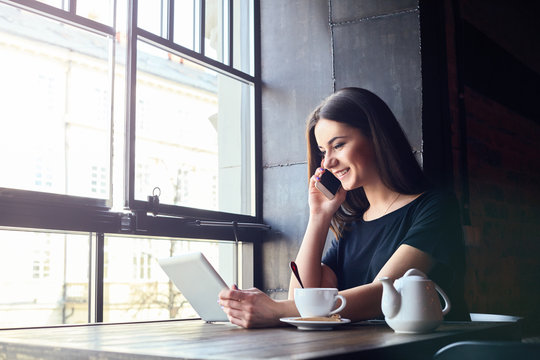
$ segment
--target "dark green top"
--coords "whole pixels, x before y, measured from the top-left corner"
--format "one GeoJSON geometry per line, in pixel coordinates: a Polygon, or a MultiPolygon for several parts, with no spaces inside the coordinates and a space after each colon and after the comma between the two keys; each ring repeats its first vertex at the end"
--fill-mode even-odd
{"type": "Polygon", "coordinates": [[[451,311],[445,316],[445,320],[470,320],[469,314],[464,297],[465,250],[457,200],[453,194],[439,191],[428,191],[407,205],[373,221],[360,220],[349,224],[339,241],[333,240],[332,244],[321,260],[334,271],[338,279],[338,289],[342,290],[370,283],[401,244],[408,244],[430,255],[434,260],[434,267],[427,276],[444,290],[451,302],[451,311]]]}

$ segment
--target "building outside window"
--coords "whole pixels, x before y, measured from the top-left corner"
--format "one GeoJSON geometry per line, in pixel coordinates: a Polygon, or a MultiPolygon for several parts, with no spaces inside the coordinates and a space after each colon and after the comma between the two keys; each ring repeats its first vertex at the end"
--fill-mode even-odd
{"type": "Polygon", "coordinates": [[[4,275],[0,275],[0,327],[92,322],[92,310],[98,300],[104,321],[124,321],[169,318],[196,317],[194,311],[168,280],[157,264],[158,258],[195,250],[201,250],[228,281],[233,281],[236,245],[221,240],[219,234],[213,239],[184,238],[181,227],[173,238],[150,232],[145,236],[138,230],[139,218],[153,220],[151,213],[146,215],[147,199],[158,187],[164,216],[184,218],[202,214],[209,218],[256,222],[255,105],[257,81],[254,75],[254,1],[192,0],[18,1],[0,0],[0,165],[5,170],[0,177],[0,202],[9,201],[15,208],[3,207],[11,222],[0,215],[0,267],[4,275]],[[99,221],[77,228],[69,218],[55,218],[50,204],[60,207],[75,206],[75,210],[98,214],[106,213],[107,218],[138,219],[126,231],[118,221],[118,227],[102,229],[99,221]],[[102,263],[102,290],[96,291],[94,283],[100,272],[94,266],[99,255],[102,263]]]}

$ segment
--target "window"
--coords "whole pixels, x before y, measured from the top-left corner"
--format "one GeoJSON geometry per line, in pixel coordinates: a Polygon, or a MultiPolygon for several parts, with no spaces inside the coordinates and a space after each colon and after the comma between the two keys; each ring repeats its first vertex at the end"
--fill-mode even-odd
{"type": "Polygon", "coordinates": [[[256,217],[255,180],[255,96],[257,83],[253,73],[253,1],[198,0],[80,1],[46,1],[0,2],[0,55],[4,60],[0,70],[1,133],[0,138],[0,165],[11,170],[0,179],[0,187],[97,199],[96,203],[111,208],[145,209],[148,197],[157,186],[160,190],[163,213],[185,216],[188,208],[256,217]],[[177,189],[178,172],[187,173],[192,180],[189,190],[177,189]],[[189,191],[188,196],[177,197],[179,191],[189,191]],[[117,18],[111,18],[116,8],[117,18]]]}
{"type": "MultiPolygon", "coordinates": [[[[137,38],[133,37],[131,46],[135,49],[130,77],[135,78],[136,105],[131,119],[136,128],[134,142],[131,146],[134,157],[133,193],[128,199],[131,207],[140,208],[157,186],[161,191],[160,203],[251,216],[255,216],[254,122],[255,80],[252,76],[253,60],[253,6],[250,1],[226,1],[218,0],[173,2],[140,0],[135,28],[137,38]],[[181,184],[189,187],[179,189],[179,173],[185,181],[181,184]]],[[[166,207],[166,212],[178,213],[174,207],[166,207]]]]}
{"type": "Polygon", "coordinates": [[[49,278],[51,274],[51,244],[49,238],[42,244],[33,244],[32,248],[33,268],[32,277],[35,279],[42,279],[49,278]]]}
{"type": "Polygon", "coordinates": [[[239,257],[239,250],[261,235],[260,197],[257,193],[260,154],[255,145],[259,130],[256,107],[260,94],[260,80],[256,65],[258,0],[0,0],[0,165],[3,170],[0,183],[0,252],[23,270],[24,275],[1,287],[15,289],[9,298],[0,298],[0,313],[17,309],[10,317],[20,316],[21,321],[0,321],[0,327],[103,321],[118,321],[195,316],[179,294],[171,294],[171,286],[157,267],[156,258],[177,253],[165,251],[175,244],[178,249],[200,248],[223,273],[253,279],[250,251],[239,257]],[[34,300],[16,284],[31,282],[44,291],[34,300]]]}
{"type": "Polygon", "coordinates": [[[91,238],[90,234],[63,232],[52,232],[13,230],[0,229],[0,271],[3,275],[0,280],[0,328],[5,327],[33,326],[47,324],[74,324],[88,321],[88,285],[89,251],[91,238]]]}
{"type": "Polygon", "coordinates": [[[105,247],[107,274],[104,280],[104,321],[118,322],[116,321],[180,318],[194,318],[198,317],[189,303],[172,284],[157,263],[157,259],[193,251],[202,251],[216,269],[228,283],[233,283],[233,266],[231,266],[231,253],[234,249],[234,244],[225,242],[184,240],[178,239],[155,239],[141,237],[107,236],[105,240],[105,247]]]}
{"type": "MultiPolygon", "coordinates": [[[[78,324],[88,322],[89,310],[96,298],[89,273],[90,265],[95,259],[90,250],[97,239],[96,234],[90,234],[65,232],[31,231],[20,229],[0,229],[0,271],[10,276],[0,277],[0,328],[7,327],[34,326],[58,324],[78,324]]],[[[235,243],[220,241],[207,241],[190,239],[137,237],[122,235],[109,235],[104,238],[103,315],[103,321],[113,322],[181,318],[197,318],[197,314],[160,268],[157,259],[193,251],[202,251],[227,283],[252,284],[249,273],[233,265],[235,255],[251,257],[252,248],[246,243],[235,243]],[[236,270],[240,273],[236,279],[236,270]]]]}
{"type": "Polygon", "coordinates": [[[92,33],[24,10],[0,3],[0,12],[3,16],[0,25],[0,56],[3,60],[0,69],[0,102],[1,106],[0,135],[0,165],[6,170],[0,180],[1,187],[95,198],[109,200],[109,188],[104,192],[92,192],[87,180],[91,176],[92,164],[97,164],[110,174],[111,145],[111,132],[109,111],[111,107],[111,67],[110,36],[92,33]]]}
{"type": "Polygon", "coordinates": [[[136,184],[135,200],[144,201],[156,186],[161,189],[161,203],[251,215],[255,215],[252,204],[254,175],[250,165],[250,154],[252,150],[252,139],[250,119],[250,107],[252,96],[250,86],[239,81],[203,68],[188,60],[170,62],[168,53],[139,41],[138,48],[137,97],[145,107],[136,110],[136,117],[145,124],[137,129],[135,148],[136,169],[144,169],[152,176],[147,178],[136,172],[136,181],[143,178],[146,183],[136,184]],[[178,193],[176,176],[180,171],[191,178],[188,197],[192,200],[187,202],[174,196],[178,193]],[[167,63],[167,73],[158,73],[156,63],[167,63]],[[212,197],[211,188],[217,189],[217,197],[212,197]],[[153,62],[146,61],[147,57],[152,57],[153,62]]]}

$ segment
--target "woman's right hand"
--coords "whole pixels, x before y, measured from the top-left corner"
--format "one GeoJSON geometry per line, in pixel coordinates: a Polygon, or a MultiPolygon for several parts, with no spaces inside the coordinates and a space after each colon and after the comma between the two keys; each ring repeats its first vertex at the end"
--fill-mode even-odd
{"type": "Polygon", "coordinates": [[[321,192],[315,187],[316,182],[318,182],[320,178],[325,171],[329,171],[322,168],[318,168],[310,179],[309,188],[309,195],[308,202],[309,200],[310,213],[313,215],[329,217],[331,218],[345,200],[347,191],[340,187],[334,198],[330,200],[321,192]]]}
{"type": "Polygon", "coordinates": [[[234,284],[230,289],[226,289],[221,291],[218,296],[218,302],[228,317],[231,323],[247,328],[251,328],[277,326],[281,324],[279,319],[282,317],[293,316],[299,316],[293,301],[277,301],[272,299],[267,295],[261,291],[255,288],[245,290],[241,290],[234,284]]]}

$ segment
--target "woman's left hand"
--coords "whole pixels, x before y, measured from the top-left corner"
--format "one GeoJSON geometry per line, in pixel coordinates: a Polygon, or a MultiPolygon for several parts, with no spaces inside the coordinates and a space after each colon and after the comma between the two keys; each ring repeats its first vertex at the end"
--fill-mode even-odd
{"type": "Polygon", "coordinates": [[[219,303],[228,317],[231,323],[247,328],[264,327],[276,326],[280,324],[280,316],[282,318],[284,303],[275,301],[258,289],[254,288],[246,290],[239,290],[235,285],[231,289],[223,290],[219,293],[219,303]]]}

